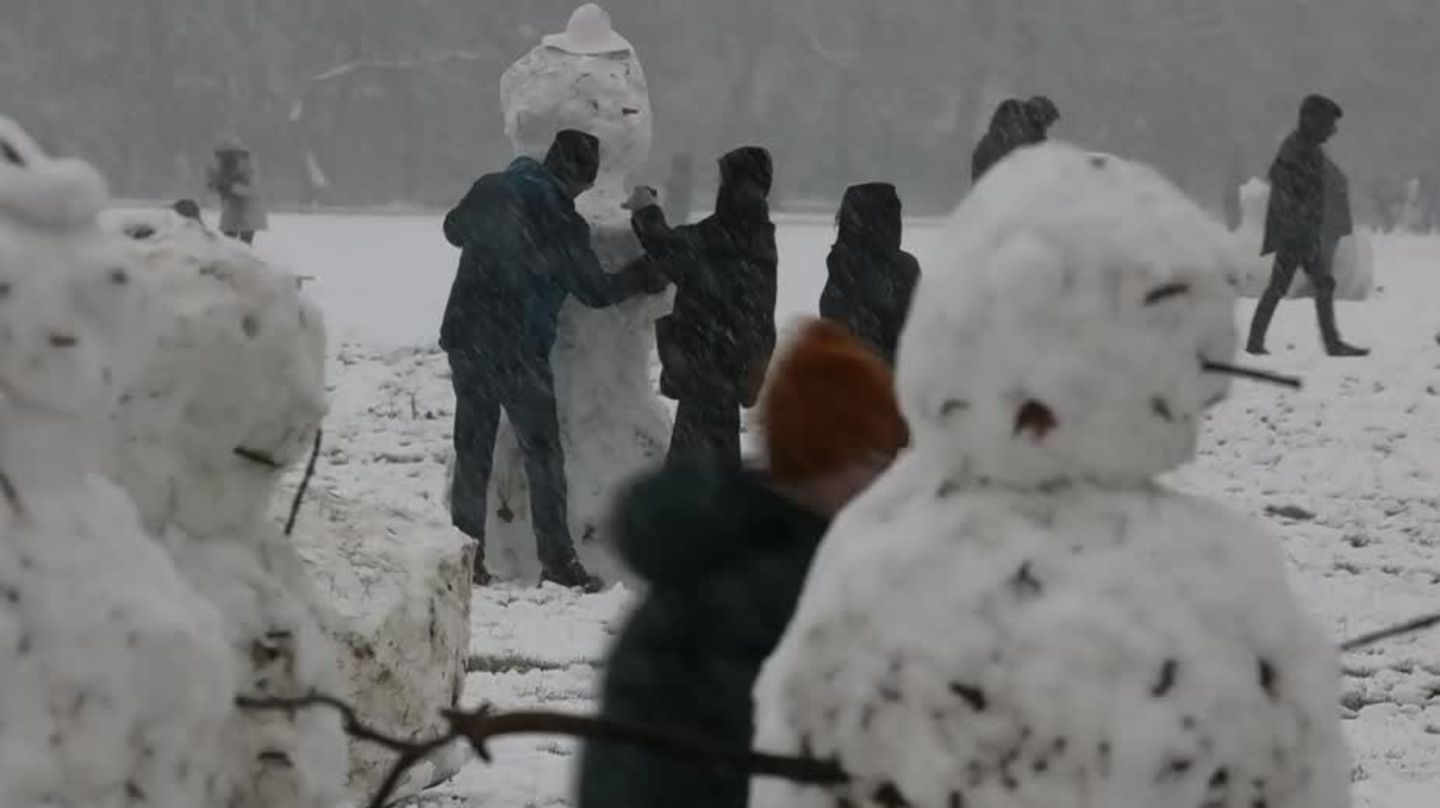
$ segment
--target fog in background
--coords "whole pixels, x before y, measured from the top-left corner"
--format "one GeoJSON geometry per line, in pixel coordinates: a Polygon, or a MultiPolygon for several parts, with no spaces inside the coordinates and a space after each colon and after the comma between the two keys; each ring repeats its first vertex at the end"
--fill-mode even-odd
{"type": "MultiPolygon", "coordinates": [[[[1357,208],[1364,214],[1375,178],[1403,179],[1440,168],[1440,8],[1436,0],[608,0],[615,28],[634,44],[647,72],[656,120],[651,169],[643,180],[659,185],[675,151],[695,155],[702,189],[712,184],[713,156],[742,142],[768,146],[776,156],[779,206],[831,202],[851,182],[882,179],[898,183],[911,211],[936,211],[953,205],[968,185],[969,152],[998,99],[1047,93],[1063,113],[1054,135],[1098,149],[1154,162],[1214,209],[1234,176],[1262,173],[1306,92],[1328,93],[1347,113],[1330,151],[1350,174],[1357,208]]],[[[280,205],[449,205],[478,173],[500,168],[508,159],[497,89],[502,71],[548,33],[560,31],[579,0],[0,0],[0,112],[17,118],[54,152],[83,155],[104,170],[120,196],[159,199],[202,194],[205,163],[216,140],[230,133],[244,139],[261,163],[268,197],[280,205]]]]}

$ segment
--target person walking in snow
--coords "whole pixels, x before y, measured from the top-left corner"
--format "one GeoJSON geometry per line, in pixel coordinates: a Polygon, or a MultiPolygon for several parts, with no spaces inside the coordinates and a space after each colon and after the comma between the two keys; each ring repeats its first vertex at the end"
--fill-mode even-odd
{"type": "Polygon", "coordinates": [[[570,295],[589,307],[606,307],[642,293],[663,290],[663,279],[646,275],[643,265],[633,264],[612,275],[604,272],[593,250],[588,223],[577,212],[573,200],[593,185],[599,165],[599,141],[587,132],[560,131],[543,162],[518,157],[505,171],[481,177],[444,220],[446,240],[463,251],[440,329],[440,345],[448,354],[456,400],[454,439],[456,458],[450,499],[453,525],[480,543],[474,570],[475,583],[483,585],[491,580],[483,558],[488,488],[501,409],[508,414],[524,454],[542,580],[596,592],[602,584],[585,570],[576,555],[568,523],[568,494],[550,358],[562,305],[570,295]]]}
{"type": "MultiPolygon", "coordinates": [[[[833,516],[879,474],[909,439],[896,402],[890,370],[875,354],[833,322],[810,321],[778,363],[760,409],[768,469],[762,472],[703,465],[670,467],[637,481],[619,500],[615,520],[618,548],[625,562],[648,582],[646,594],[623,628],[609,654],[602,683],[601,714],[604,718],[660,727],[710,739],[736,749],[749,748],[753,727],[751,689],[762,665],[790,622],[813,555],[833,516]]],[[[747,804],[748,776],[686,763],[644,749],[589,741],[581,751],[577,808],[742,808],[747,804]]]]}
{"type": "Polygon", "coordinates": [[[1325,154],[1323,146],[1335,133],[1343,111],[1333,100],[1313,94],[1302,102],[1298,127],[1284,142],[1268,173],[1271,186],[1262,255],[1276,254],[1271,280],[1255,309],[1247,343],[1248,353],[1266,355],[1265,336],[1278,303],[1288,293],[1297,269],[1303,269],[1312,283],[1322,343],[1330,356],[1366,356],[1370,351],[1344,343],[1340,336],[1334,310],[1335,281],[1330,263],[1340,230],[1349,232],[1349,202],[1342,175],[1325,154]],[[1338,208],[1343,196],[1343,222],[1338,208]]]}
{"type": "Polygon", "coordinates": [[[820,316],[840,324],[873,348],[893,366],[900,335],[920,273],[919,264],[913,255],[901,249],[902,231],[902,204],[894,186],[888,183],[869,183],[852,186],[846,190],[837,218],[838,235],[827,259],[828,279],[819,300],[820,316]]]}
{"type": "Polygon", "coordinates": [[[675,228],[650,258],[677,287],[673,312],[657,324],[657,343],[662,363],[661,392],[679,402],[667,463],[709,461],[735,467],[740,466],[740,409],[755,405],[775,342],[774,314],[777,292],[777,249],[767,201],[774,173],[769,153],[762,148],[745,146],[720,158],[720,182],[714,214],[698,223],[675,228]]]}
{"type": "Polygon", "coordinates": [[[1015,149],[1035,142],[1036,135],[1025,104],[1016,99],[1007,99],[996,108],[988,130],[978,143],[972,155],[972,182],[977,182],[992,167],[1015,149]]]}
{"type": "Polygon", "coordinates": [[[268,217],[259,191],[258,172],[253,157],[248,148],[238,141],[232,140],[224,143],[215,150],[215,161],[207,173],[207,188],[220,197],[222,212],[220,226],[221,233],[252,245],[256,233],[268,228],[268,217]]]}

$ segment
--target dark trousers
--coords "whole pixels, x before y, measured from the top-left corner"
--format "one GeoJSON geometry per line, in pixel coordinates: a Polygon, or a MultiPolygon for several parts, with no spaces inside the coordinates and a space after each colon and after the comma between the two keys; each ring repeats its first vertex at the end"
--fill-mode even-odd
{"type": "Polygon", "coordinates": [[[1330,270],[1337,244],[1330,244],[1325,247],[1321,256],[1299,251],[1285,250],[1277,252],[1270,282],[1257,305],[1251,324],[1248,343],[1250,347],[1262,347],[1271,320],[1278,305],[1288,292],[1298,269],[1304,269],[1314,288],[1314,296],[1318,322],[1323,344],[1329,349],[1340,342],[1334,307],[1335,281],[1330,270]]]}
{"type": "Polygon", "coordinates": [[[722,396],[700,396],[680,399],[667,458],[667,464],[713,464],[730,468],[739,468],[741,464],[740,435],[740,403],[732,398],[722,396]]]}
{"type": "Polygon", "coordinates": [[[488,490],[501,411],[508,415],[524,455],[538,558],[545,569],[561,569],[576,558],[568,523],[568,492],[552,375],[548,362],[520,363],[498,368],[458,350],[448,354],[456,398],[454,445],[456,457],[451,493],[452,522],[458,529],[480,542],[480,554],[483,559],[488,490]]]}
{"type": "Polygon", "coordinates": [[[228,237],[237,239],[248,245],[249,244],[253,244],[255,233],[254,231],[238,231],[234,232],[227,232],[222,234],[228,237]]]}

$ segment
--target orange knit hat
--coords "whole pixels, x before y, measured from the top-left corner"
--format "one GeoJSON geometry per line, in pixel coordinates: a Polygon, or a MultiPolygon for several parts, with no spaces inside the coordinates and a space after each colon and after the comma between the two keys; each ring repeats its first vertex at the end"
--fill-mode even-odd
{"type": "Polygon", "coordinates": [[[908,443],[908,430],[899,409],[894,390],[893,373],[881,357],[839,325],[830,321],[813,319],[805,322],[785,354],[772,367],[760,414],[771,474],[779,481],[799,481],[835,471],[875,453],[893,456],[908,443]]]}

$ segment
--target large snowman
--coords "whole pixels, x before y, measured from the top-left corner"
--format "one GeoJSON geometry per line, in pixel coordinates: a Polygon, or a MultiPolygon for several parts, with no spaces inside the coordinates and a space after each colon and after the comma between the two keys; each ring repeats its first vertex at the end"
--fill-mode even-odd
{"type": "MultiPolygon", "coordinates": [[[[608,579],[621,573],[617,562],[601,547],[600,534],[613,492],[631,475],[663,459],[670,432],[669,417],[654,394],[650,370],[654,322],[671,308],[670,294],[635,299],[608,309],[592,310],[570,300],[562,311],[552,363],[569,487],[569,519],[577,550],[588,569],[608,579]]],[[[607,12],[589,3],[575,10],[564,33],[551,35],[506,70],[500,85],[506,132],[518,156],[543,157],[558,130],[572,128],[590,132],[601,142],[601,162],[595,187],[577,200],[577,206],[590,224],[594,246],[603,267],[611,273],[642,253],[629,225],[627,182],[648,160],[652,134],[651,108],[643,68],[631,44],[613,30],[607,12]]],[[[487,555],[500,575],[535,578],[538,570],[522,456],[508,423],[500,433],[489,501],[491,513],[487,527],[487,555]]]]}
{"type": "Polygon", "coordinates": [[[899,351],[897,389],[913,445],[878,482],[837,517],[814,559],[795,617],[755,686],[756,748],[837,761],[851,777],[843,787],[825,790],[757,779],[750,804],[756,808],[939,806],[1081,808],[1349,808],[1349,766],[1337,708],[1338,653],[1288,587],[1283,553],[1271,534],[1220,504],[1171,489],[1159,478],[1193,459],[1208,409],[1226,397],[1237,338],[1234,319],[1236,259],[1226,233],[1195,204],[1149,167],[1053,143],[1021,150],[986,175],[946,227],[944,259],[924,276],[899,351]]]}

